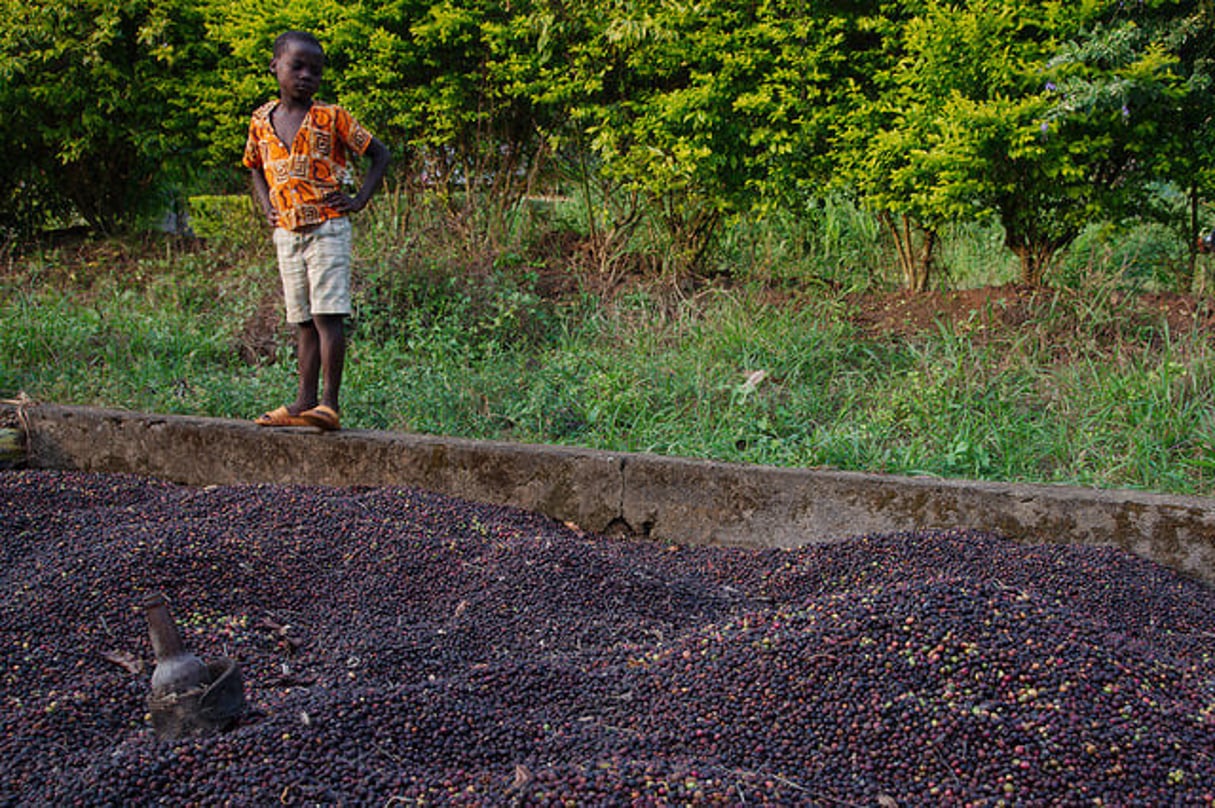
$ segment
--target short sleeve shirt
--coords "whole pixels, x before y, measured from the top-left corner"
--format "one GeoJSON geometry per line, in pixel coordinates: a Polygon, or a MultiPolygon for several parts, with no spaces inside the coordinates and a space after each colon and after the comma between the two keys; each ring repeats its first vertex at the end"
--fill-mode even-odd
{"type": "Polygon", "coordinates": [[[362,126],[341,106],[314,101],[289,148],[278,136],[271,121],[271,114],[279,102],[275,99],[258,108],[252,115],[243,161],[245,167],[262,171],[269,187],[271,203],[279,214],[279,225],[288,230],[298,230],[343,215],[321,201],[326,195],[340,188],[348,175],[347,154],[364,155],[372,140],[372,134],[362,126]]]}

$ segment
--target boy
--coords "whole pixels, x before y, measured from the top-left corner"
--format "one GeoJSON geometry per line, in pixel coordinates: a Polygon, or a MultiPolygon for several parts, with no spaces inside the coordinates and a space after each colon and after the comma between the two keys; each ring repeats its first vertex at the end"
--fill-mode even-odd
{"type": "Polygon", "coordinates": [[[296,401],[261,415],[254,422],[262,426],[312,426],[327,431],[340,429],[339,394],[345,356],[344,317],[350,313],[350,275],[351,227],[347,214],[362,210],[380,185],[390,160],[389,150],[339,106],[313,100],[324,68],[324,52],[317,38],[308,32],[290,31],[276,38],[270,69],[279,82],[279,99],[266,103],[253,113],[243,163],[250,169],[255,196],[272,228],[289,322],[296,325],[299,383],[296,401]],[[371,165],[357,194],[352,198],[341,191],[341,181],[346,175],[347,152],[368,156],[371,165]]]}

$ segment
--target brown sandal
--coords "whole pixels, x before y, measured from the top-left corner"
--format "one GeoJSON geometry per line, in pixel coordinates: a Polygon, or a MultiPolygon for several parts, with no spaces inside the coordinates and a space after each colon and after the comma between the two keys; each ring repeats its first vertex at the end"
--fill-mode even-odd
{"type": "Polygon", "coordinates": [[[314,426],[311,422],[299,415],[292,415],[285,405],[265,413],[255,419],[254,423],[263,427],[299,427],[314,426]]]}
{"type": "Polygon", "coordinates": [[[337,412],[326,405],[320,405],[300,413],[299,418],[304,420],[309,425],[325,431],[336,431],[340,429],[340,420],[337,412]]]}

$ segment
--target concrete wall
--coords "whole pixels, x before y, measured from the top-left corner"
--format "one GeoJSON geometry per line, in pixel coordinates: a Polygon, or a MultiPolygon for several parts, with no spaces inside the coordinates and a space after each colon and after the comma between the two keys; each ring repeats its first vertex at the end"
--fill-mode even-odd
{"type": "Polygon", "coordinates": [[[28,435],[28,465],[32,468],[132,473],[193,485],[265,482],[337,485],[407,485],[481,502],[519,506],[598,532],[622,532],[687,543],[790,547],[866,533],[961,527],[991,530],[1022,541],[1115,545],[1215,584],[1215,499],[1055,486],[982,483],[819,470],[771,468],[559,447],[471,441],[422,435],[350,430],[326,434],[300,430],[266,430],[248,422],[45,405],[23,407],[19,417],[28,435]]]}

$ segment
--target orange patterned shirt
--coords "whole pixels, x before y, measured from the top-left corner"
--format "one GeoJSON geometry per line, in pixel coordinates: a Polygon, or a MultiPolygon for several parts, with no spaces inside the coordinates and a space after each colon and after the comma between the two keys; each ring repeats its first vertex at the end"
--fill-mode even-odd
{"type": "Polygon", "coordinates": [[[340,189],[347,176],[347,152],[364,155],[372,140],[372,134],[363,127],[342,107],[314,101],[289,149],[273,129],[271,114],[279,102],[275,100],[266,103],[253,113],[243,160],[245,167],[261,170],[269,186],[271,202],[279,214],[279,226],[294,231],[343,215],[321,201],[327,194],[340,189]]]}

